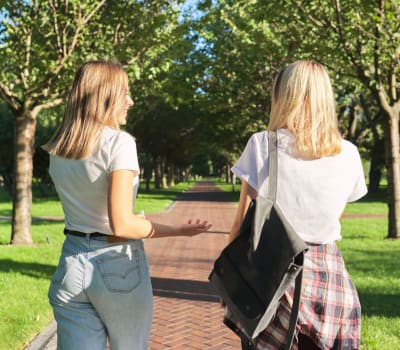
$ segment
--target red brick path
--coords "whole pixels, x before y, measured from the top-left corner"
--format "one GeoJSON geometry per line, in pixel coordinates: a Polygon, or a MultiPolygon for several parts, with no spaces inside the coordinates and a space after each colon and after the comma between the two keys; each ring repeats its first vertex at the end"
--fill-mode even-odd
{"type": "Polygon", "coordinates": [[[222,309],[219,305],[218,299],[212,287],[208,281],[208,276],[212,268],[214,260],[227,242],[227,234],[230,228],[235,210],[234,203],[230,202],[226,194],[218,190],[216,186],[209,182],[202,182],[184,194],[173,205],[169,210],[162,214],[148,216],[149,218],[166,222],[184,222],[190,218],[206,219],[213,224],[210,232],[189,238],[176,237],[150,240],[145,241],[145,247],[149,258],[154,294],[153,324],[150,350],[172,349],[177,350],[197,349],[234,350],[241,349],[238,338],[222,324],[222,309]]]}

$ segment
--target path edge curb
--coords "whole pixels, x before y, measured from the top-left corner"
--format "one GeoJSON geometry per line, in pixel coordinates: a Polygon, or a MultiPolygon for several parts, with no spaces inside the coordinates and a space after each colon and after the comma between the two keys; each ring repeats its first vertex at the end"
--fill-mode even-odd
{"type": "Polygon", "coordinates": [[[56,333],[57,327],[56,321],[54,319],[49,325],[34,338],[30,344],[25,347],[24,350],[41,350],[45,348],[46,346],[51,340],[56,333]]]}

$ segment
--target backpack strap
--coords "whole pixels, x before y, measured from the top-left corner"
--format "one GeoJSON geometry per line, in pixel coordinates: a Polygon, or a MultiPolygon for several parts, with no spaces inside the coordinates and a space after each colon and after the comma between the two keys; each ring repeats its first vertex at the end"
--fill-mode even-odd
{"type": "MultiPolygon", "coordinates": [[[[296,258],[298,265],[300,265],[300,271],[297,276],[295,280],[295,286],[294,295],[290,318],[288,331],[285,342],[285,349],[289,350],[292,345],[294,334],[295,334],[300,302],[301,296],[303,270],[304,252],[301,252],[296,258]]],[[[276,199],[277,189],[277,172],[278,168],[277,164],[278,160],[277,153],[277,135],[276,131],[268,131],[268,142],[269,164],[269,177],[268,198],[272,200],[275,204],[276,199]]],[[[294,265],[292,268],[296,268],[294,265]]]]}
{"type": "Polygon", "coordinates": [[[272,200],[275,204],[276,199],[277,187],[277,160],[278,162],[277,155],[277,133],[274,131],[268,131],[268,151],[269,155],[268,159],[269,163],[269,177],[268,198],[272,200]]]}
{"type": "MultiPolygon", "coordinates": [[[[301,296],[303,269],[301,266],[301,269],[297,276],[295,280],[295,286],[294,295],[290,318],[288,331],[285,342],[285,349],[290,350],[292,345],[293,340],[296,329],[296,327],[298,316],[300,302],[301,296]]],[[[303,264],[304,252],[301,252],[299,256],[297,257],[301,259],[301,264],[303,264]]]]}

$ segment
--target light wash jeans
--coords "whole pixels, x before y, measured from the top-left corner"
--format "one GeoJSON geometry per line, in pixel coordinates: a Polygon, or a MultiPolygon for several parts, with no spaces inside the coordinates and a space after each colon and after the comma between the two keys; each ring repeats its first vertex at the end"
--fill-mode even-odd
{"type": "Polygon", "coordinates": [[[49,291],[49,299],[52,306],[57,324],[58,350],[105,350],[108,336],[111,350],[148,350],[152,317],[152,290],[147,259],[144,250],[142,240],[131,240],[120,243],[108,243],[105,237],[98,237],[92,238],[67,235],[63,246],[59,264],[52,279],[49,291]]]}

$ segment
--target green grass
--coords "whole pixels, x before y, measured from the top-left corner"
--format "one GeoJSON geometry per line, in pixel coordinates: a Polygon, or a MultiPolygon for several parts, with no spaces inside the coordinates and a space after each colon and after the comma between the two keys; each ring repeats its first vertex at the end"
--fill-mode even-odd
{"type": "MultiPolygon", "coordinates": [[[[348,203],[344,212],[346,214],[387,214],[388,210],[386,196],[386,187],[381,187],[377,193],[373,194],[368,194],[360,200],[352,203],[348,203]]],[[[240,183],[238,183],[234,186],[221,180],[217,178],[214,178],[213,181],[215,181],[219,188],[225,191],[231,193],[232,201],[238,201],[240,192],[240,183]]]]}
{"type": "MultiPolygon", "coordinates": [[[[172,203],[174,199],[185,191],[189,187],[193,185],[193,183],[182,182],[170,188],[158,190],[154,188],[153,182],[150,187],[150,191],[146,192],[143,182],[140,186],[135,207],[135,212],[138,213],[142,210],[146,213],[155,213],[163,211],[172,203]]],[[[63,216],[62,207],[56,195],[54,195],[45,198],[33,195],[32,216],[63,216]]],[[[12,216],[12,206],[10,197],[4,190],[0,190],[0,216],[12,216]]]]}
{"type": "MultiPolygon", "coordinates": [[[[362,342],[361,350],[400,350],[400,309],[399,305],[400,291],[400,272],[399,263],[400,241],[387,240],[387,218],[378,218],[374,217],[360,219],[350,217],[341,220],[343,239],[337,243],[343,255],[348,270],[357,288],[362,306],[362,342]]],[[[354,203],[349,203],[345,210],[345,214],[387,214],[386,189],[382,188],[377,194],[369,195],[354,203]]],[[[218,187],[232,194],[232,198],[239,199],[240,184],[235,186],[236,191],[232,192],[232,185],[217,180],[218,187]]]]}
{"type": "Polygon", "coordinates": [[[381,187],[377,193],[373,194],[368,194],[360,200],[352,203],[348,204],[345,211],[346,214],[366,214],[364,213],[372,214],[370,213],[377,214],[388,214],[387,199],[387,191],[386,187],[381,187]]]}
{"type": "Polygon", "coordinates": [[[47,300],[47,292],[51,276],[56,266],[63,237],[62,232],[63,224],[50,222],[35,223],[32,227],[32,236],[36,245],[32,247],[22,246],[10,246],[3,243],[9,242],[10,228],[10,223],[0,222],[0,238],[3,244],[0,244],[0,349],[20,349],[49,323],[52,318],[52,313],[47,300]]]}
{"type": "Polygon", "coordinates": [[[213,178],[212,181],[214,181],[217,186],[222,190],[230,194],[231,198],[231,199],[233,202],[237,202],[239,201],[240,191],[240,183],[233,185],[225,182],[218,178],[213,178]]]}
{"type": "MultiPolygon", "coordinates": [[[[63,216],[62,208],[60,203],[56,194],[52,194],[46,197],[42,197],[39,192],[35,187],[33,191],[32,210],[32,216],[63,216]]],[[[8,193],[2,188],[0,188],[0,216],[12,216],[12,206],[11,199],[8,193]]]]}
{"type": "Polygon", "coordinates": [[[194,183],[183,182],[178,184],[173,187],[167,189],[159,190],[154,189],[153,184],[152,184],[148,193],[145,190],[144,184],[141,184],[139,190],[135,206],[135,212],[139,214],[141,210],[144,210],[145,214],[161,212],[165,210],[173,201],[176,197],[180,195],[190,187],[194,185],[194,183]]]}
{"type": "MultiPolygon", "coordinates": [[[[47,293],[51,277],[56,267],[64,237],[62,231],[64,226],[62,222],[44,221],[34,221],[32,225],[32,236],[35,246],[10,246],[11,226],[8,221],[0,221],[0,350],[6,350],[21,349],[25,346],[45,327],[51,322],[53,315],[47,297],[47,293]]],[[[152,186],[150,192],[145,192],[144,187],[140,188],[136,207],[137,211],[144,209],[146,213],[158,212],[163,210],[169,206],[175,198],[193,184],[182,183],[174,187],[166,190],[155,190],[152,186]]],[[[63,216],[62,209],[56,196],[51,196],[47,198],[38,197],[34,196],[32,210],[33,216],[63,216]]],[[[0,216],[10,216],[12,212],[11,200],[6,192],[0,188],[0,216]]]]}
{"type": "Polygon", "coordinates": [[[362,306],[362,349],[367,350],[400,350],[400,309],[399,305],[400,289],[400,270],[398,266],[399,262],[400,241],[391,241],[386,239],[387,219],[343,219],[342,224],[343,240],[338,243],[341,250],[349,272],[357,288],[362,306]]]}

